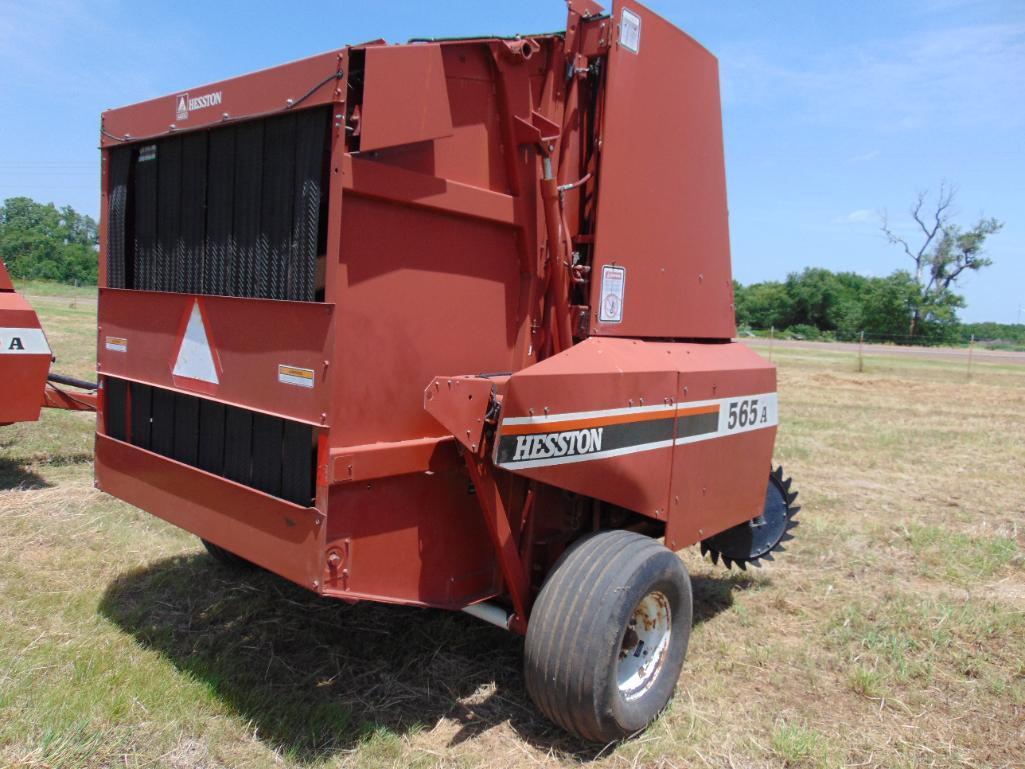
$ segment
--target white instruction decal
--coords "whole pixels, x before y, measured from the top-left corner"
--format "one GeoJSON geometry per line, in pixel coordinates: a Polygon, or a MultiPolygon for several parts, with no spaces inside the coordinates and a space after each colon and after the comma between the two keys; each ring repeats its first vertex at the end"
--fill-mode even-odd
{"type": "Polygon", "coordinates": [[[109,351],[120,352],[124,353],[127,352],[128,340],[125,338],[108,336],[105,340],[105,349],[109,351]]]}
{"type": "Polygon", "coordinates": [[[625,268],[612,265],[605,265],[602,270],[601,295],[601,304],[599,318],[601,323],[622,323],[625,288],[625,268]]]}
{"type": "Polygon", "coordinates": [[[626,49],[636,54],[639,50],[641,31],[641,18],[630,10],[623,8],[620,29],[620,44],[626,49]]]}
{"type": "Polygon", "coordinates": [[[315,378],[315,374],[313,370],[286,365],[283,364],[278,366],[278,378],[280,383],[293,385],[310,389],[314,388],[315,378]]]}

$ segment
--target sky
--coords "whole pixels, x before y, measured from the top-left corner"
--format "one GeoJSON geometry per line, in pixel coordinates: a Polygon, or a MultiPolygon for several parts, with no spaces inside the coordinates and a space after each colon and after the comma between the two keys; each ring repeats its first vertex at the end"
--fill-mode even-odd
{"type": "MultiPolygon", "coordinates": [[[[885,210],[898,233],[915,236],[908,208],[919,192],[936,192],[942,182],[956,186],[958,221],[968,226],[985,214],[1006,223],[987,248],[995,266],[971,275],[960,287],[968,302],[964,320],[1012,322],[1025,317],[1025,3],[1020,0],[926,0],[839,2],[650,0],[649,7],[689,33],[717,56],[720,63],[734,275],[742,283],[778,279],[811,265],[883,276],[911,262],[879,233],[879,215],[885,210]]],[[[101,111],[376,37],[399,43],[411,37],[527,33],[558,30],[565,27],[565,5],[559,0],[391,2],[209,2],[141,3],[124,0],[0,1],[0,198],[24,195],[99,215],[98,124],[101,111]]]]}

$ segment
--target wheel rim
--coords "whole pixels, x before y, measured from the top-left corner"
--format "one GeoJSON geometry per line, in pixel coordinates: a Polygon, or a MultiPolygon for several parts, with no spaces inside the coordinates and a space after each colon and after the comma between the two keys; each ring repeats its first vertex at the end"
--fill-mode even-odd
{"type": "Polygon", "coordinates": [[[664,665],[669,647],[671,631],[671,609],[667,598],[661,591],[652,591],[642,598],[632,613],[625,631],[617,665],[617,684],[622,695],[629,701],[639,698],[652,688],[664,665]]]}

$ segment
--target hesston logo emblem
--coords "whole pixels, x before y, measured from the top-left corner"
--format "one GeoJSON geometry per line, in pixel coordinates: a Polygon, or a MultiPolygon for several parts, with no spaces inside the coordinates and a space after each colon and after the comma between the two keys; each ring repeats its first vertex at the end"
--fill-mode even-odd
{"type": "Polygon", "coordinates": [[[657,450],[772,427],[778,423],[778,399],[774,392],[711,400],[560,414],[546,414],[543,418],[532,416],[511,416],[502,420],[497,436],[494,457],[495,464],[515,471],[554,465],[610,459],[633,453],[657,450]]]}
{"type": "Polygon", "coordinates": [[[516,446],[512,461],[516,462],[537,459],[582,455],[601,451],[604,427],[554,433],[516,436],[516,446]]]}
{"type": "Polygon", "coordinates": [[[176,119],[180,121],[188,119],[190,112],[196,111],[215,106],[219,106],[222,102],[222,92],[218,91],[191,98],[187,92],[176,97],[176,119]]]}

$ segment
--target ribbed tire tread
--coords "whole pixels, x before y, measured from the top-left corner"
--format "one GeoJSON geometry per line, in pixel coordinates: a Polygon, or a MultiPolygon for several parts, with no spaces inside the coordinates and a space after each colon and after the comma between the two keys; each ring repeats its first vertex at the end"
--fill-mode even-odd
{"type": "MultiPolygon", "coordinates": [[[[674,677],[671,683],[660,685],[666,700],[675,685],[689,633],[691,609],[689,579],[679,559],[658,542],[640,534],[616,530],[589,535],[575,543],[554,566],[532,610],[525,647],[525,682],[532,699],[548,718],[566,730],[593,742],[605,742],[628,735],[631,731],[613,715],[611,702],[615,664],[625,626],[624,618],[632,612],[637,601],[624,597],[648,579],[668,580],[680,599],[681,632],[674,617],[673,631],[682,636],[683,652],[675,655],[665,674],[674,677]]],[[[658,702],[651,718],[666,704],[658,702]]]]}

